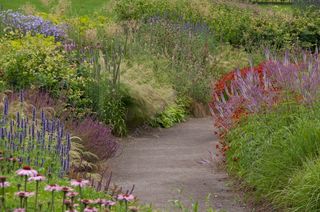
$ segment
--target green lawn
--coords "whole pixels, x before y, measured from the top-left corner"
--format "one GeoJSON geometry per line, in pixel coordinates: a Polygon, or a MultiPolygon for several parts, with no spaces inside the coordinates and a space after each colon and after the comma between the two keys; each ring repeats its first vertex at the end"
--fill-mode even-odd
{"type": "MultiPolygon", "coordinates": [[[[85,0],[87,1],[79,0],[71,0],[71,5],[72,5],[69,13],[71,16],[82,15],[89,15],[95,12],[101,12],[109,0],[85,0]]],[[[58,4],[58,0],[27,0],[29,1],[23,0],[0,0],[0,4],[3,9],[18,9],[22,6],[28,3],[32,4],[37,10],[43,12],[47,12],[54,6],[58,4]],[[47,5],[42,2],[51,2],[47,5]]],[[[62,0],[66,2],[69,0],[62,0]]]]}

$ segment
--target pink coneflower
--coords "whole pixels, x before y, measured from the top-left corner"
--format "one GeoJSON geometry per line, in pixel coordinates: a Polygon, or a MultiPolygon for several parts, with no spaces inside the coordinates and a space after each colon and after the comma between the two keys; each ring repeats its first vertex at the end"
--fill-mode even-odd
{"type": "Polygon", "coordinates": [[[60,191],[61,189],[62,188],[58,185],[56,184],[50,184],[52,185],[47,185],[45,188],[46,191],[60,191]]]}
{"type": "Polygon", "coordinates": [[[8,182],[0,182],[0,188],[5,188],[10,186],[10,183],[8,182]]]}
{"type": "Polygon", "coordinates": [[[27,211],[23,208],[16,208],[16,210],[15,208],[13,212],[23,212],[27,211]]]}
{"type": "Polygon", "coordinates": [[[68,197],[74,197],[78,195],[80,193],[74,192],[69,192],[65,195],[68,197]]]}
{"type": "Polygon", "coordinates": [[[93,201],[92,200],[84,199],[82,201],[81,199],[81,203],[85,204],[83,205],[88,205],[93,203],[93,201]]]}
{"type": "Polygon", "coordinates": [[[88,185],[89,183],[89,181],[88,180],[84,180],[81,179],[77,180],[71,180],[71,186],[75,186],[84,187],[88,185]]]}
{"type": "Polygon", "coordinates": [[[131,201],[134,200],[134,196],[131,194],[119,194],[117,197],[118,201],[119,200],[131,201]]]}
{"type": "Polygon", "coordinates": [[[66,193],[74,191],[73,190],[73,189],[69,187],[64,186],[62,187],[61,187],[60,191],[65,192],[66,193]]]}
{"type": "Polygon", "coordinates": [[[84,210],[84,212],[98,212],[98,209],[97,209],[93,207],[86,207],[84,210]]]}
{"type": "Polygon", "coordinates": [[[27,198],[33,196],[34,196],[35,193],[34,192],[30,192],[20,191],[21,192],[16,192],[15,195],[21,198],[27,198]]]}
{"type": "Polygon", "coordinates": [[[46,178],[43,176],[39,174],[37,174],[37,176],[30,177],[28,180],[29,181],[44,181],[46,178]]]}
{"type": "Polygon", "coordinates": [[[64,200],[63,203],[68,206],[70,206],[72,204],[71,200],[64,200]]]}
{"type": "Polygon", "coordinates": [[[112,206],[116,204],[116,202],[109,200],[103,202],[103,206],[108,207],[108,206],[112,206]]]}
{"type": "Polygon", "coordinates": [[[27,176],[32,177],[37,176],[38,172],[30,167],[31,166],[24,166],[23,168],[16,171],[16,174],[20,176],[27,176]]]}
{"type": "Polygon", "coordinates": [[[97,199],[92,201],[94,202],[92,203],[101,205],[107,200],[101,199],[97,199]]]}

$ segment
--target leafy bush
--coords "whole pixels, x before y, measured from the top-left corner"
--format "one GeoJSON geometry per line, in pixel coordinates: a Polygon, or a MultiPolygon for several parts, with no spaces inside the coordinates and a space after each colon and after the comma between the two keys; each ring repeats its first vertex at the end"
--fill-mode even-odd
{"type": "Polygon", "coordinates": [[[41,35],[32,36],[29,34],[19,39],[13,40],[2,38],[1,40],[2,44],[0,48],[1,55],[0,60],[0,66],[2,71],[3,79],[9,87],[13,87],[15,89],[24,89],[32,86],[34,87],[47,89],[57,95],[61,89],[67,86],[70,80],[75,73],[66,60],[66,59],[60,50],[59,51],[60,44],[55,42],[53,37],[45,37],[41,35]]]}

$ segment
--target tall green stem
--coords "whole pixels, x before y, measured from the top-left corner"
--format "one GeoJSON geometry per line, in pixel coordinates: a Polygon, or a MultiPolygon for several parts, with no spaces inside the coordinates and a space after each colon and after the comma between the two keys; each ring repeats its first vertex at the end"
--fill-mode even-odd
{"type": "Polygon", "coordinates": [[[23,197],[20,197],[20,208],[24,207],[23,206],[23,197]]]}
{"type": "MultiPolygon", "coordinates": [[[[80,185],[79,186],[79,191],[80,201],[83,199],[82,196],[82,189],[80,185]]],[[[80,204],[80,211],[83,211],[84,207],[83,208],[83,204],[81,204],[81,201],[80,204]]]]}
{"type": "Polygon", "coordinates": [[[61,209],[62,207],[62,212],[64,212],[64,204],[66,196],[66,192],[63,192],[62,206],[61,209]]]}
{"type": "Polygon", "coordinates": [[[26,196],[25,201],[25,212],[27,212],[28,208],[28,198],[26,196]]]}
{"type": "Polygon", "coordinates": [[[25,182],[24,189],[26,193],[27,191],[27,182],[28,176],[26,174],[25,178],[25,182]]]}
{"type": "Polygon", "coordinates": [[[51,212],[54,212],[54,191],[52,191],[52,195],[51,204],[51,212]]]}
{"type": "Polygon", "coordinates": [[[4,212],[5,210],[5,192],[4,183],[3,181],[2,190],[2,195],[1,202],[2,200],[0,209],[2,210],[2,207],[4,212]]]}
{"type": "Polygon", "coordinates": [[[39,181],[36,181],[36,187],[35,202],[35,211],[39,210],[38,209],[38,193],[39,185],[39,181]]]}

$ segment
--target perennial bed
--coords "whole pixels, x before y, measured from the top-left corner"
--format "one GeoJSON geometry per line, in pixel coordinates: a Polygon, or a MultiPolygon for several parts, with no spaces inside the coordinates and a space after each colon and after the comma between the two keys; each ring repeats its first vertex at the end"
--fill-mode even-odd
{"type": "Polygon", "coordinates": [[[14,108],[16,112],[9,107],[9,101],[6,96],[2,105],[3,112],[0,121],[1,125],[0,132],[0,185],[1,191],[0,210],[29,211],[100,211],[106,210],[117,211],[128,211],[129,204],[135,201],[135,197],[132,194],[133,190],[122,194],[120,190],[109,189],[110,179],[94,179],[86,180],[81,177],[85,176],[79,169],[82,165],[77,163],[77,148],[74,147],[75,143],[70,141],[73,139],[72,135],[65,130],[63,123],[57,119],[47,119],[43,107],[39,114],[33,105],[31,108],[31,113],[28,113],[28,108],[24,102],[24,97],[21,92],[19,100],[18,108],[14,108]],[[69,177],[74,178],[70,182],[69,177]]]}
{"type": "Polygon", "coordinates": [[[211,105],[213,115],[219,135],[223,137],[224,150],[222,154],[226,155],[226,164],[229,172],[241,178],[247,186],[254,188],[254,192],[258,198],[268,198],[277,209],[284,209],[290,211],[317,211],[320,207],[318,200],[319,192],[315,187],[318,182],[316,175],[319,150],[319,103],[320,79],[319,58],[318,54],[304,53],[296,56],[286,54],[283,61],[271,59],[254,68],[245,69],[228,74],[217,83],[214,92],[214,99],[211,105]]]}

